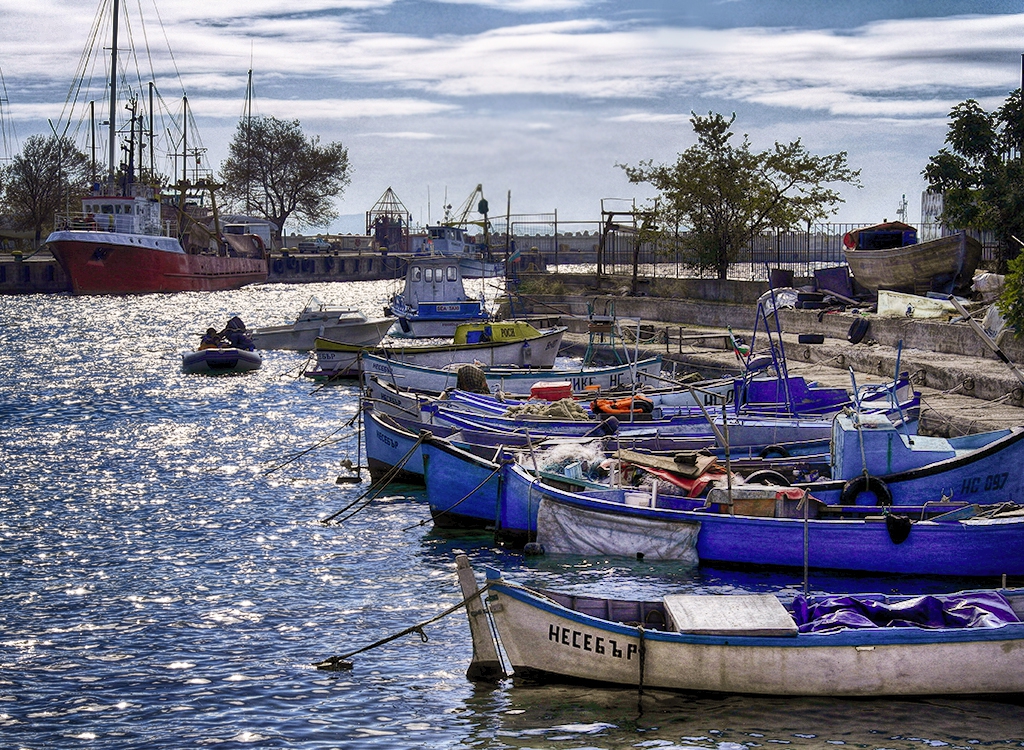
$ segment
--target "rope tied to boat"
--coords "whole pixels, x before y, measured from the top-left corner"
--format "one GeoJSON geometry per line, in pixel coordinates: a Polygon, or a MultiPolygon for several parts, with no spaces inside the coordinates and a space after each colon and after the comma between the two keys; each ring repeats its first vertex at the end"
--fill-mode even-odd
{"type": "Polygon", "coordinates": [[[425,621],[411,626],[368,645],[347,653],[329,657],[313,665],[319,670],[332,671],[345,671],[353,669],[353,664],[349,659],[356,655],[373,649],[391,642],[411,633],[418,633],[423,644],[429,641],[424,628],[436,622],[466,606],[473,600],[478,598],[490,587],[490,583],[486,583],[472,594],[464,598],[460,602],[437,615],[425,621]]]}
{"type": "Polygon", "coordinates": [[[501,470],[501,464],[499,463],[494,470],[489,473],[483,480],[459,500],[452,505],[428,519],[424,519],[413,525],[402,529],[403,532],[425,525],[428,521],[432,521],[450,512],[473,495],[479,490],[493,477],[501,470]]]}
{"type": "Polygon", "coordinates": [[[369,505],[399,473],[407,462],[416,452],[426,436],[431,434],[427,431],[422,431],[407,453],[377,481],[372,484],[367,490],[341,509],[320,521],[322,525],[327,525],[340,515],[351,509],[365,499],[365,502],[342,519],[338,523],[344,522],[369,505]]]}
{"type": "Polygon", "coordinates": [[[264,476],[268,475],[277,471],[307,454],[319,448],[338,443],[351,438],[355,432],[335,438],[336,434],[347,427],[351,427],[351,420],[319,440],[310,447],[292,455],[292,456],[264,472],[264,476]]]}

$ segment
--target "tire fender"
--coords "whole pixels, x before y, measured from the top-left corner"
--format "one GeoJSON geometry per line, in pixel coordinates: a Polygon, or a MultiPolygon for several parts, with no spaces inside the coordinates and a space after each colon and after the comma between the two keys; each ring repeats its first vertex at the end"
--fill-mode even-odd
{"type": "Polygon", "coordinates": [[[869,492],[874,494],[877,499],[879,506],[892,506],[892,494],[885,482],[879,478],[863,474],[846,482],[840,494],[840,505],[850,506],[856,504],[860,495],[869,492]]]}

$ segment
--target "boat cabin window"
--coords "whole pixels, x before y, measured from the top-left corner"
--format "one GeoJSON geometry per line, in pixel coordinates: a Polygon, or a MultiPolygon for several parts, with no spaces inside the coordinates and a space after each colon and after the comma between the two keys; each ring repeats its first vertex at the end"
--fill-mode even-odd
{"type": "Polygon", "coordinates": [[[418,267],[413,267],[411,275],[411,279],[415,282],[419,282],[421,279],[422,268],[418,267]]]}
{"type": "Polygon", "coordinates": [[[454,266],[448,266],[446,269],[447,281],[455,281],[457,278],[457,268],[454,266]]]}
{"type": "Polygon", "coordinates": [[[101,213],[110,214],[114,214],[113,204],[104,204],[101,208],[101,213]]]}
{"type": "Polygon", "coordinates": [[[433,282],[433,270],[435,269],[429,268],[424,268],[424,280],[427,282],[433,282]]]}

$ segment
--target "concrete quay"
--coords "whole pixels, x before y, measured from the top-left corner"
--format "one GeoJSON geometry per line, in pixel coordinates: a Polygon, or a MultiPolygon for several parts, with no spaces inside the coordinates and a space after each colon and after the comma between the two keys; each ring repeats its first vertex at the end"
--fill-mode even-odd
{"type": "MultiPolygon", "coordinates": [[[[1009,365],[1000,360],[967,323],[881,317],[857,311],[827,312],[786,308],[778,311],[789,372],[826,385],[851,388],[854,378],[858,386],[893,379],[897,369],[908,373],[922,396],[922,413],[919,429],[922,434],[952,436],[1024,425],[1024,385],[1009,365]],[[860,316],[870,320],[867,335],[856,345],[846,339],[851,325],[860,316]],[[800,343],[803,334],[821,334],[821,344],[800,343]]],[[[706,377],[740,372],[741,366],[730,346],[729,329],[744,342],[750,344],[757,306],[748,301],[723,303],[706,300],[567,295],[531,298],[532,313],[550,316],[563,310],[562,322],[571,328],[563,341],[568,352],[580,357],[592,346],[596,361],[615,362],[613,348],[625,346],[643,355],[661,354],[664,369],[682,374],[694,371],[706,377]],[[601,324],[614,313],[614,333],[589,333],[595,316],[601,324]]],[[[998,340],[999,347],[1019,371],[1024,373],[1024,344],[1005,332],[998,340]]],[[[756,351],[769,346],[762,320],[753,342],[756,351]]],[[[748,289],[737,296],[757,299],[756,289],[748,289]]]]}

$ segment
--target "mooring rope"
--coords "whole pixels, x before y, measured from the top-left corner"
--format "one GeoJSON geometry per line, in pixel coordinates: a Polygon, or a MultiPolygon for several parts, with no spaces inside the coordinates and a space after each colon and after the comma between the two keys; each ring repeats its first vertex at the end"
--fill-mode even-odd
{"type": "MultiPolygon", "coordinates": [[[[456,507],[466,500],[484,486],[494,475],[500,471],[501,465],[499,464],[493,471],[468,493],[455,503],[436,515],[432,515],[430,521],[450,512],[456,507]]],[[[427,518],[415,524],[401,530],[406,531],[425,525],[428,521],[427,518]]]]}
{"type": "Polygon", "coordinates": [[[337,517],[350,509],[366,497],[366,502],[351,513],[343,518],[339,522],[344,522],[366,507],[398,474],[419,447],[428,432],[424,431],[419,436],[407,453],[378,480],[372,484],[367,490],[341,509],[319,522],[322,524],[327,525],[337,517]]]}
{"type": "Polygon", "coordinates": [[[458,603],[439,614],[425,621],[409,627],[366,646],[344,654],[329,657],[313,665],[318,669],[332,671],[348,670],[352,668],[352,663],[348,661],[351,657],[388,643],[411,633],[419,633],[422,642],[428,642],[424,627],[440,620],[464,607],[471,601],[479,597],[490,587],[490,583],[485,583],[481,588],[458,603]]]}
{"type": "Polygon", "coordinates": [[[286,460],[264,472],[264,476],[268,475],[282,468],[288,464],[309,453],[328,444],[334,444],[351,438],[356,433],[352,433],[331,440],[341,430],[351,426],[351,420],[340,427],[319,440],[310,447],[293,455],[286,460]]]}

